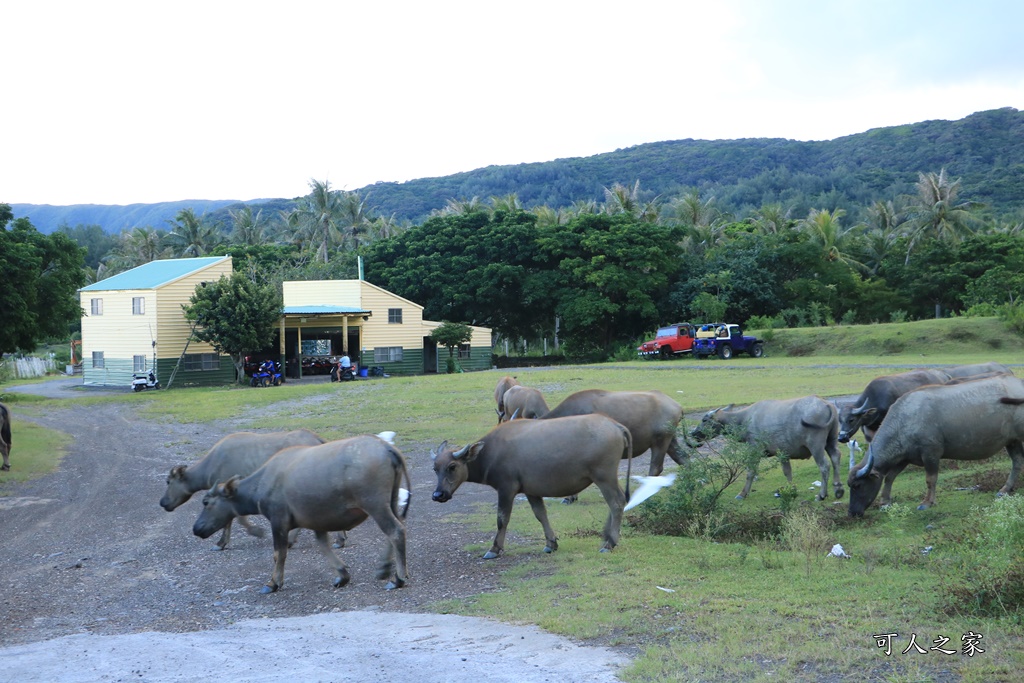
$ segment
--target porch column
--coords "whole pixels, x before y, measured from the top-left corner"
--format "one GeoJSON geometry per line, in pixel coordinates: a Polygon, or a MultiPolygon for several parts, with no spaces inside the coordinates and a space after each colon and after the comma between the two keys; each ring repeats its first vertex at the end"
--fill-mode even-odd
{"type": "Polygon", "coordinates": [[[342,317],[343,340],[342,349],[344,355],[348,355],[348,351],[347,347],[348,341],[348,321],[349,317],[347,315],[342,317]]]}
{"type": "Polygon", "coordinates": [[[297,351],[298,373],[298,378],[302,379],[302,325],[301,320],[297,324],[297,351]]]}
{"type": "Polygon", "coordinates": [[[284,315],[280,316],[279,331],[279,339],[280,369],[282,377],[282,382],[285,382],[287,378],[286,357],[285,332],[286,330],[286,319],[284,315]]]}

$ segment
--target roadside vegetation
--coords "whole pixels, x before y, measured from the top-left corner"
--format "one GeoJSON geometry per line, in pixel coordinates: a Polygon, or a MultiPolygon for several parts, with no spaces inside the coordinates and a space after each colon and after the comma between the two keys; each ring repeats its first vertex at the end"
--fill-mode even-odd
{"type": "MultiPolygon", "coordinates": [[[[864,519],[849,519],[845,500],[814,501],[818,470],[812,461],[793,461],[794,486],[789,487],[775,460],[760,460],[758,479],[746,501],[734,500],[752,454],[722,438],[699,450],[691,467],[679,472],[675,485],[627,513],[620,545],[611,553],[597,553],[606,507],[598,492],[588,489],[573,507],[550,502],[547,509],[560,540],[558,553],[544,555],[542,530],[524,500],[514,507],[506,553],[521,560],[505,574],[502,590],[433,606],[440,611],[533,623],[549,631],[627,649],[635,660],[621,675],[628,681],[885,681],[889,683],[1017,681],[1024,664],[1024,561],[1024,507],[1017,496],[995,499],[1011,465],[1005,454],[979,463],[945,463],[939,475],[938,506],[916,511],[925,488],[923,471],[912,466],[895,480],[892,507],[869,509],[864,519]],[[850,558],[828,555],[837,543],[850,558]]],[[[510,371],[524,384],[541,389],[551,406],[580,388],[659,389],[680,402],[687,415],[687,430],[705,409],[815,393],[829,399],[853,396],[876,376],[921,366],[996,361],[1012,366],[1024,362],[1024,342],[994,317],[775,331],[763,359],[642,361],[510,371]],[[784,357],[786,348],[802,350],[784,357]]],[[[177,390],[64,400],[82,406],[99,401],[140,402],[148,419],[181,422],[228,420],[239,429],[308,427],[330,438],[393,429],[407,458],[429,458],[429,449],[445,439],[461,444],[485,434],[496,422],[492,394],[501,371],[274,387],[177,390]]],[[[16,424],[15,470],[40,451],[60,451],[60,441],[32,440],[33,427],[23,421],[16,424]]],[[[482,556],[494,534],[493,506],[485,505],[467,519],[481,534],[470,550],[482,556]]],[[[8,392],[0,396],[17,414],[45,410],[55,403],[8,392]]]]}

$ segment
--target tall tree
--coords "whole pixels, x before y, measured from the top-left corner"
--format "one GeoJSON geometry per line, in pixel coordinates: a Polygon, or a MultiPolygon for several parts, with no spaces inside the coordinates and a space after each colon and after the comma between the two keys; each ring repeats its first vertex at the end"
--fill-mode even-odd
{"type": "Polygon", "coordinates": [[[301,241],[315,249],[316,259],[327,264],[333,251],[344,243],[346,236],[346,230],[351,224],[352,205],[348,193],[331,189],[330,182],[311,179],[309,185],[311,192],[299,200],[298,207],[289,215],[289,224],[301,238],[301,241]]]}
{"type": "Polygon", "coordinates": [[[193,209],[187,208],[179,211],[174,220],[169,222],[171,229],[165,239],[166,243],[177,257],[201,257],[216,249],[221,243],[216,227],[208,224],[204,219],[196,215],[193,209]]]}
{"type": "Polygon", "coordinates": [[[263,216],[262,209],[258,209],[255,214],[250,206],[246,206],[238,210],[229,210],[232,226],[231,238],[234,244],[246,246],[258,246],[266,243],[268,235],[266,220],[263,216]]]}
{"type": "Polygon", "coordinates": [[[906,262],[909,262],[910,253],[923,239],[930,238],[956,243],[973,232],[972,226],[973,220],[972,212],[981,205],[975,201],[960,201],[961,179],[951,180],[943,167],[939,174],[931,173],[920,173],[916,187],[917,191],[916,200],[910,211],[911,229],[906,262]]]}
{"type": "Polygon", "coordinates": [[[271,343],[281,315],[281,300],[274,286],[257,284],[240,272],[234,272],[231,276],[197,287],[190,299],[190,304],[182,306],[186,319],[195,323],[194,337],[209,343],[219,352],[231,356],[235,366],[238,383],[245,383],[244,360],[246,355],[262,350],[271,343]]]}
{"type": "Polygon", "coordinates": [[[842,225],[841,220],[846,214],[844,209],[826,210],[812,209],[808,216],[798,224],[800,229],[804,231],[822,248],[824,258],[828,261],[840,261],[859,268],[865,267],[855,257],[853,253],[857,236],[855,231],[842,225]]]}
{"type": "Polygon", "coordinates": [[[150,262],[159,258],[172,257],[170,247],[164,247],[164,241],[165,235],[151,226],[141,227],[137,226],[118,235],[116,247],[104,257],[105,274],[109,276],[150,262]]]}
{"type": "Polygon", "coordinates": [[[0,355],[18,350],[32,351],[40,341],[50,337],[67,337],[69,325],[80,319],[82,312],[76,290],[84,284],[84,250],[61,231],[46,236],[37,231],[28,218],[14,219],[9,205],[0,203],[0,284],[0,309],[3,313],[3,323],[0,327],[0,355]]]}

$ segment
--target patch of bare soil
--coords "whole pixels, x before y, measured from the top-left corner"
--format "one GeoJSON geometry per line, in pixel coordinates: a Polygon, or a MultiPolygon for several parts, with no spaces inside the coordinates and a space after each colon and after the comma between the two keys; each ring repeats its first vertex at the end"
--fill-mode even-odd
{"type": "MultiPolygon", "coordinates": [[[[4,647],[25,645],[62,637],[109,636],[158,631],[147,642],[154,651],[173,634],[212,632],[221,640],[251,619],[301,617],[350,612],[358,619],[362,636],[373,640],[365,610],[401,613],[384,630],[398,628],[415,613],[430,614],[438,602],[500,589],[500,573],[517,560],[506,556],[494,562],[480,559],[493,539],[493,530],[479,531],[462,523],[461,516],[479,506],[496,503],[492,489],[469,484],[447,504],[430,501],[435,482],[428,445],[398,443],[407,458],[412,488],[407,547],[411,581],[401,590],[385,591],[373,574],[386,540],[371,520],[349,533],[346,547],[338,551],[352,573],[352,583],[341,589],[332,588],[333,573],[305,531],[288,554],[284,587],[274,595],[259,594],[273,567],[270,539],[252,537],[236,526],[228,550],[214,551],[216,536],[200,541],[190,530],[201,508],[201,493],[170,514],[158,505],[170,467],[199,459],[223,435],[246,428],[237,423],[185,424],[141,418],[130,402],[84,408],[54,409],[39,419],[16,414],[16,420],[31,420],[74,436],[70,452],[56,473],[27,484],[3,487],[0,508],[0,608],[4,618],[4,647]]],[[[497,644],[502,638],[531,639],[520,627],[499,625],[507,632],[486,636],[497,644]]],[[[67,380],[50,385],[33,385],[32,392],[66,397],[67,380]]],[[[432,645],[444,647],[444,626],[438,617],[432,645]]],[[[74,650],[77,640],[53,641],[60,650],[74,650]]],[[[32,651],[18,652],[25,662],[32,661],[32,651]]],[[[17,434],[12,463],[17,468],[17,434]]],[[[53,654],[49,649],[38,656],[43,661],[53,654]]],[[[538,526],[537,551],[543,543],[538,526]]]]}

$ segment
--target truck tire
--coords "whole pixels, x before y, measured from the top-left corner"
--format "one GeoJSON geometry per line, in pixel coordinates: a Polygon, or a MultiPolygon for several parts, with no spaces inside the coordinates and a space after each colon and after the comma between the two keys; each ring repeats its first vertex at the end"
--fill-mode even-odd
{"type": "Polygon", "coordinates": [[[671,347],[667,346],[660,347],[660,358],[663,360],[668,360],[672,358],[672,351],[671,347]]]}
{"type": "Polygon", "coordinates": [[[752,347],[750,353],[751,357],[756,358],[761,358],[763,355],[763,345],[760,343],[755,343],[752,347]]]}
{"type": "Polygon", "coordinates": [[[731,359],[733,356],[733,351],[731,345],[725,344],[720,347],[719,352],[720,357],[725,360],[731,359]]]}

